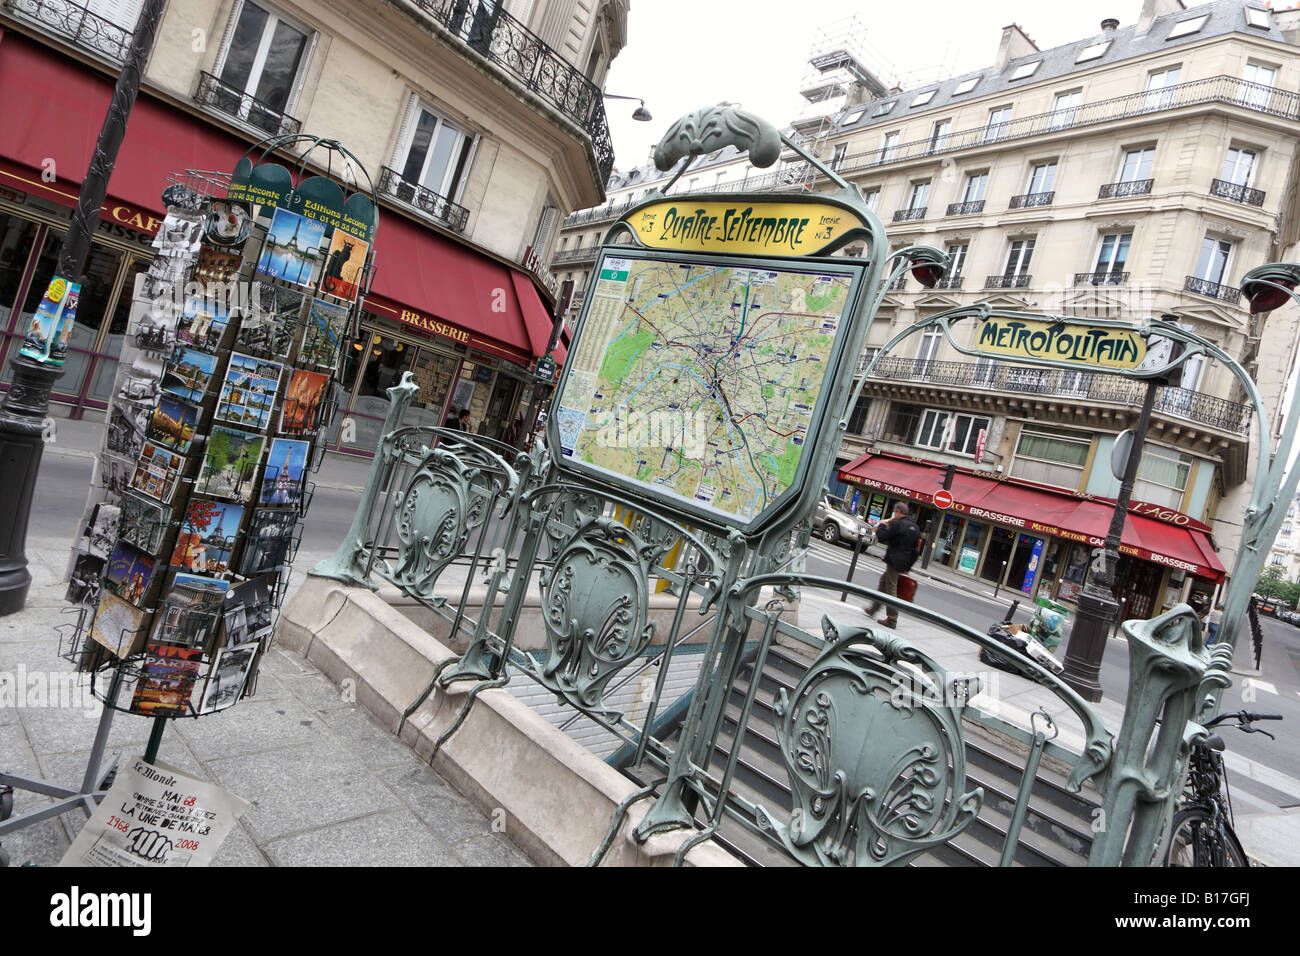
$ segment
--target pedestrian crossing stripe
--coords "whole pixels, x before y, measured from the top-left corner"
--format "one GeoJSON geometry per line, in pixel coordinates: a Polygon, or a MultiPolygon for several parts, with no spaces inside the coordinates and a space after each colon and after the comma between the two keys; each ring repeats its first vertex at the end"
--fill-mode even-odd
{"type": "Polygon", "coordinates": [[[1251,678],[1244,678],[1243,685],[1268,692],[1275,695],[1279,694],[1274,683],[1251,678]]]}

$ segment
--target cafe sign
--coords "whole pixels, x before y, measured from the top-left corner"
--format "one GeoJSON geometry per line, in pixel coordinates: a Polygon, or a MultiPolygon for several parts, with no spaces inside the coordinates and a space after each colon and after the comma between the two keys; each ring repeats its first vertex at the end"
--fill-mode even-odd
{"type": "Polygon", "coordinates": [[[707,201],[685,197],[651,203],[631,212],[625,219],[642,244],[650,248],[746,255],[804,256],[816,254],[836,245],[852,231],[866,228],[866,223],[849,209],[823,202],[769,202],[742,200],[707,201]]]}
{"type": "Polygon", "coordinates": [[[1059,321],[1051,322],[992,315],[980,327],[973,348],[980,355],[1036,361],[1065,362],[1117,370],[1135,369],[1147,355],[1147,344],[1139,332],[1130,328],[1081,325],[1059,321]]]}

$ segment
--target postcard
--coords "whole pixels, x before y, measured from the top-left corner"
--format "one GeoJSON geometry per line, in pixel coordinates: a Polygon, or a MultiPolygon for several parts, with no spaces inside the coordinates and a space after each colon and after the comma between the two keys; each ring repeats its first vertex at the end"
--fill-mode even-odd
{"type": "Polygon", "coordinates": [[[201,670],[203,653],[200,648],[189,648],[163,644],[149,643],[146,648],[131,707],[132,712],[157,717],[182,717],[191,715],[191,696],[201,670]]]}
{"type": "Polygon", "coordinates": [[[142,606],[154,573],[156,560],[131,544],[119,541],[107,563],[107,573],[103,581],[108,589],[133,605],[142,606]]]}
{"type": "Polygon", "coordinates": [[[276,208],[256,268],[258,274],[308,288],[314,286],[322,257],[321,248],[326,224],[303,216],[282,208],[276,208]]]}
{"type": "Polygon", "coordinates": [[[345,306],[314,299],[307,310],[306,327],[298,360],[299,364],[320,366],[332,368],[336,366],[343,341],[347,334],[349,325],[349,310],[345,306]]]}
{"type": "Polygon", "coordinates": [[[106,559],[87,553],[79,553],[74,564],[65,596],[65,602],[92,607],[99,601],[102,576],[106,559]]]}
{"type": "Polygon", "coordinates": [[[199,412],[198,406],[164,394],[160,399],[149,421],[145,436],[149,440],[183,453],[187,452],[191,445],[199,412]]]}
{"type": "Polygon", "coordinates": [[[178,345],[163,375],[161,384],[163,391],[192,403],[202,403],[217,362],[217,356],[186,345],[178,345]]]}
{"type": "Polygon", "coordinates": [[[322,292],[350,301],[355,299],[360,287],[369,244],[335,227],[325,258],[325,264],[320,287],[322,292]]]}
{"type": "Polygon", "coordinates": [[[145,613],[111,592],[103,591],[100,598],[91,627],[91,638],[118,657],[126,657],[134,652],[134,647],[140,642],[145,613]]]}
{"type": "Polygon", "coordinates": [[[251,496],[265,442],[264,436],[218,425],[214,425],[205,445],[201,469],[195,484],[195,493],[230,499],[239,502],[247,502],[251,496]]]}
{"type": "Polygon", "coordinates": [[[266,582],[259,577],[234,586],[226,594],[224,617],[226,640],[228,646],[260,641],[270,636],[274,609],[266,582]]]}
{"type": "Polygon", "coordinates": [[[223,648],[219,653],[211,669],[198,713],[205,714],[221,710],[234,704],[239,698],[258,650],[256,642],[223,648]]]}
{"type": "Polygon", "coordinates": [[[167,593],[163,596],[155,622],[153,638],[157,641],[192,647],[204,647],[216,631],[229,582],[213,577],[177,572],[167,593]]]}
{"type": "Polygon", "coordinates": [[[178,454],[168,449],[147,441],[130,482],[130,488],[164,503],[170,503],[176,489],[185,460],[178,454]]]}
{"type": "Polygon", "coordinates": [[[152,555],[157,555],[160,548],[171,517],[170,509],[130,494],[123,494],[120,503],[121,516],[119,524],[119,540],[129,543],[152,555]]]}
{"type": "Polygon", "coordinates": [[[136,470],[138,457],[133,460],[109,453],[105,453],[100,459],[98,466],[100,483],[110,496],[120,496],[129,486],[136,470]]]}
{"type": "Polygon", "coordinates": [[[77,549],[100,558],[108,558],[120,534],[121,511],[119,506],[105,503],[98,503],[93,510],[89,522],[83,530],[77,549]]]}
{"type": "Polygon", "coordinates": [[[138,458],[145,440],[145,432],[151,417],[151,409],[146,405],[127,402],[120,399],[113,399],[110,405],[109,415],[107,423],[105,444],[107,449],[116,454],[131,458],[138,458]]]}
{"type": "Polygon", "coordinates": [[[245,545],[238,573],[247,576],[256,575],[275,570],[284,564],[294,533],[298,517],[297,511],[282,509],[257,509],[253,513],[245,538],[245,545]]]}
{"type": "Polygon", "coordinates": [[[303,483],[311,448],[310,441],[277,438],[272,441],[265,465],[258,503],[262,505],[299,505],[302,497],[303,483]]]}
{"type": "Polygon", "coordinates": [[[237,279],[243,261],[240,252],[205,244],[201,248],[195,264],[193,275],[194,281],[202,283],[217,283],[224,284],[237,279]]]}
{"type": "Polygon", "coordinates": [[[281,433],[299,434],[312,431],[317,427],[319,413],[330,379],[330,374],[295,368],[286,388],[280,428],[281,433]]]}
{"type": "Polygon", "coordinates": [[[304,298],[302,291],[279,286],[266,282],[253,282],[251,289],[250,301],[235,340],[236,347],[281,356],[288,355],[299,327],[304,298]]]}
{"type": "Polygon", "coordinates": [[[170,561],[171,566],[198,573],[221,574],[229,571],[229,559],[234,546],[244,510],[242,505],[204,499],[195,497],[191,499],[181,523],[180,531],[170,561]]]}
{"type": "Polygon", "coordinates": [[[198,252],[204,219],[202,215],[195,211],[172,208],[168,212],[151,245],[159,251],[159,256],[187,257],[198,252]]]}
{"type": "Polygon", "coordinates": [[[217,349],[220,344],[229,320],[227,306],[220,299],[198,296],[192,296],[186,300],[184,309],[177,323],[176,339],[179,343],[210,351],[217,349]]]}
{"type": "Polygon", "coordinates": [[[264,431],[268,428],[278,389],[283,367],[280,363],[232,351],[216,407],[215,418],[257,431],[264,431]]]}
{"type": "Polygon", "coordinates": [[[205,223],[204,238],[207,242],[238,254],[243,247],[250,234],[253,218],[247,205],[242,202],[226,200],[214,200],[211,205],[205,223]]]}

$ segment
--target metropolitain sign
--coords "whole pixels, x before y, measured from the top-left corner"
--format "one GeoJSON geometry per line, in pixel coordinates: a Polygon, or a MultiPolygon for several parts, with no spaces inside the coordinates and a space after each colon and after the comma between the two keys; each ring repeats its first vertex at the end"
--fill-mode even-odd
{"type": "Polygon", "coordinates": [[[1110,369],[1134,369],[1141,363],[1147,354],[1147,344],[1141,335],[1133,329],[1030,320],[993,315],[981,325],[972,350],[987,356],[1075,363],[1110,369]]]}

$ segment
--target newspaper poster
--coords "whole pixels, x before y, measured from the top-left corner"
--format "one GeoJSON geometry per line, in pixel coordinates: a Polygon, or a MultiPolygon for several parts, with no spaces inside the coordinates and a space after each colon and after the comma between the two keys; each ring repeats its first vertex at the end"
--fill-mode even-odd
{"type": "Polygon", "coordinates": [[[139,757],[118,771],[117,780],[60,861],[60,866],[133,867],[178,867],[207,866],[247,806],[248,802],[214,785],[193,778],[161,763],[150,765],[139,757]]]}

